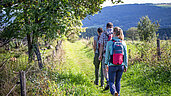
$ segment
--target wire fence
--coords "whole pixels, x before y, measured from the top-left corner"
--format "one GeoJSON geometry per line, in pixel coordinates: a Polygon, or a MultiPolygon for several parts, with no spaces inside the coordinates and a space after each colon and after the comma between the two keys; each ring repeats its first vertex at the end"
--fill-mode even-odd
{"type": "MultiPolygon", "coordinates": [[[[5,54],[7,55],[1,55],[0,61],[3,63],[0,63],[0,74],[1,76],[0,81],[3,81],[0,84],[1,85],[0,89],[3,89],[0,92],[0,96],[9,96],[10,94],[13,95],[19,95],[20,92],[21,94],[21,96],[26,96],[26,89],[25,90],[23,94],[22,92],[22,88],[23,86],[21,81],[22,81],[21,71],[22,72],[24,72],[24,76],[26,76],[24,82],[26,82],[26,77],[31,77],[33,73],[41,72],[38,66],[37,60],[35,59],[32,63],[28,63],[28,54],[22,51],[21,52],[22,48],[11,51],[7,51],[5,54]],[[18,88],[20,83],[21,88],[20,86],[21,91],[19,92],[18,88]],[[22,71],[23,70],[25,71],[22,71]]],[[[42,61],[44,64],[48,62],[50,60],[49,58],[57,59],[55,58],[54,58],[58,52],[61,46],[56,46],[56,47],[52,49],[52,50],[48,52],[48,54],[42,51],[42,61]]],[[[26,87],[26,83],[24,86],[25,89],[26,87]]],[[[60,44],[63,42],[59,42],[60,44]]],[[[46,51],[45,49],[44,51],[46,51]]]]}

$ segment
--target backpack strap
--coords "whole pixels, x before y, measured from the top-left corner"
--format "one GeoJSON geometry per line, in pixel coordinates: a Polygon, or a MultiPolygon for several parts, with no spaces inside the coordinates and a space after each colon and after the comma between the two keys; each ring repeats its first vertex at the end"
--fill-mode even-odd
{"type": "Polygon", "coordinates": [[[122,40],[120,39],[112,39],[111,41],[113,42],[112,47],[112,55],[114,51],[113,49],[115,45],[116,42],[121,42],[122,44],[122,40]]]}
{"type": "Polygon", "coordinates": [[[112,47],[112,55],[114,51],[114,49],[113,51],[114,47],[116,41],[114,39],[110,40],[113,42],[112,47]]]}
{"type": "Polygon", "coordinates": [[[100,38],[100,37],[98,34],[98,42],[100,38]]]}
{"type": "Polygon", "coordinates": [[[109,39],[109,35],[114,34],[112,33],[107,34],[107,33],[108,32],[104,33],[109,39]]]}
{"type": "Polygon", "coordinates": [[[96,44],[97,49],[99,49],[99,44],[98,44],[100,37],[98,34],[96,44]]]}

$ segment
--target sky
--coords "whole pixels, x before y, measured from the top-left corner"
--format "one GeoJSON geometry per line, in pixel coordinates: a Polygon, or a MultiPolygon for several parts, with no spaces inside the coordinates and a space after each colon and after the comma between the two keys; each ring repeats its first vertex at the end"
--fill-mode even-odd
{"type": "MultiPolygon", "coordinates": [[[[121,0],[125,2],[122,4],[128,4],[141,3],[171,3],[171,0],[121,0]]],[[[112,0],[107,0],[101,5],[104,7],[109,6],[113,6],[113,5],[111,1],[112,0]]]]}

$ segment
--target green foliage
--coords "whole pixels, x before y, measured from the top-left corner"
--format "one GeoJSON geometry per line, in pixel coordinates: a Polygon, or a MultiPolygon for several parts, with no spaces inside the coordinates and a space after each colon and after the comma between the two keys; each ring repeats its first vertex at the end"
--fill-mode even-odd
{"type": "Polygon", "coordinates": [[[169,4],[157,4],[155,5],[159,7],[170,8],[171,7],[171,3],[167,3],[169,4]]]}
{"type": "MultiPolygon", "coordinates": [[[[101,91],[102,89],[95,86],[93,82],[94,80],[94,65],[92,64],[93,56],[93,51],[90,46],[88,41],[86,40],[82,40],[74,43],[71,43],[67,41],[64,43],[65,55],[65,62],[58,64],[57,63],[52,61],[48,63],[45,66],[42,72],[40,73],[34,74],[31,76],[33,77],[28,80],[30,88],[28,92],[28,94],[33,95],[44,95],[71,96],[71,95],[78,96],[82,95],[91,96],[98,96],[102,95],[101,91]]],[[[107,96],[111,93],[107,92],[109,93],[103,93],[107,95],[104,96],[107,96]]]]}
{"type": "Polygon", "coordinates": [[[161,66],[166,66],[164,67],[168,70],[170,70],[169,65],[170,67],[169,62],[169,60],[170,56],[169,58],[170,51],[169,51],[171,47],[170,46],[170,42],[168,41],[162,41],[161,39],[160,43],[161,43],[160,47],[161,55],[160,61],[158,61],[157,48],[157,44],[156,42],[158,41],[146,42],[136,43],[136,49],[138,49],[138,54],[139,54],[141,58],[140,57],[140,61],[143,61],[143,63],[148,64],[150,66],[156,66],[154,67],[161,66]]]}
{"type": "MultiPolygon", "coordinates": [[[[89,96],[109,96],[110,94],[109,90],[105,91],[101,87],[94,85],[94,70],[93,59],[94,55],[92,47],[93,37],[89,41],[82,39],[73,43],[65,41],[63,47],[65,49],[57,52],[55,59],[52,55],[51,57],[53,49],[49,49],[41,50],[41,54],[43,55],[43,62],[45,63],[45,67],[40,71],[37,66],[36,62],[32,62],[31,64],[27,64],[28,60],[28,56],[19,49],[11,49],[14,51],[5,51],[4,49],[0,49],[0,60],[3,61],[9,57],[13,57],[17,58],[16,61],[8,61],[5,65],[5,67],[2,72],[2,68],[0,65],[1,85],[2,83],[0,94],[5,95],[9,92],[12,87],[18,80],[11,82],[12,78],[16,76],[13,71],[17,72],[21,70],[27,70],[28,66],[33,66],[28,72],[26,76],[27,80],[27,95],[32,96],[30,95],[61,96],[80,96],[84,95],[89,96]]],[[[170,81],[171,77],[170,74],[171,70],[170,63],[170,41],[166,41],[162,40],[161,43],[161,52],[162,52],[160,61],[157,60],[156,51],[156,43],[153,42],[149,43],[139,42],[135,41],[135,42],[126,41],[128,49],[131,49],[131,54],[131,58],[129,58],[129,63],[128,72],[124,73],[121,81],[121,95],[126,96],[147,96],[154,95],[167,96],[171,94],[170,86],[170,81]],[[141,58],[141,50],[145,50],[143,58],[141,58]]],[[[11,93],[16,95],[20,95],[20,88],[19,86],[11,93]]]]}
{"type": "Polygon", "coordinates": [[[127,32],[126,35],[129,39],[130,37],[132,41],[137,40],[139,39],[139,35],[136,27],[132,27],[125,32],[127,32]]]}
{"type": "MultiPolygon", "coordinates": [[[[87,1],[83,0],[78,0],[74,1],[68,0],[48,0],[43,1],[37,0],[32,1],[32,0],[23,1],[7,0],[3,0],[1,5],[1,13],[3,9],[3,19],[2,24],[6,24],[5,28],[3,31],[3,36],[10,38],[15,37],[15,38],[20,37],[21,38],[25,37],[27,33],[33,33],[37,37],[41,37],[45,34],[46,37],[52,39],[61,38],[62,35],[64,35],[68,38],[70,34],[76,34],[78,35],[82,28],[82,21],[87,15],[91,15],[94,14],[102,9],[100,5],[106,0],[91,0],[87,1]],[[11,35],[9,37],[8,33],[9,34],[11,35]],[[13,21],[11,20],[13,17],[13,21]]],[[[121,0],[120,0],[116,2],[121,2],[121,0]]]]}
{"type": "Polygon", "coordinates": [[[80,37],[85,38],[89,37],[89,38],[93,36],[98,35],[97,33],[97,29],[99,28],[86,28],[85,32],[82,32],[80,36],[80,37]]]}
{"type": "MultiPolygon", "coordinates": [[[[9,91],[10,93],[10,91],[15,84],[19,81],[18,76],[19,78],[18,72],[22,70],[26,70],[27,66],[30,66],[25,62],[28,62],[28,59],[27,54],[24,53],[25,49],[25,48],[14,49],[13,47],[9,48],[12,50],[8,51],[10,50],[5,50],[5,49],[1,47],[0,50],[0,82],[1,80],[0,85],[4,85],[0,87],[0,95],[2,96],[6,96],[9,91]]],[[[16,86],[16,87],[12,93],[13,94],[17,96],[20,95],[20,86],[16,86]]],[[[34,63],[30,63],[31,66],[34,63]]]]}
{"type": "MultiPolygon", "coordinates": [[[[170,90],[169,86],[170,86],[169,80],[171,77],[169,76],[170,72],[165,70],[166,69],[160,68],[149,67],[148,64],[141,63],[137,64],[137,63],[131,66],[130,65],[128,72],[125,74],[123,74],[122,80],[124,80],[123,86],[130,86],[129,88],[133,89],[130,91],[137,93],[141,92],[144,94],[140,95],[140,94],[137,96],[144,96],[144,95],[148,96],[153,95],[168,96],[170,94],[170,90]]],[[[131,95],[130,92],[129,94],[131,95]]]]}
{"type": "Polygon", "coordinates": [[[143,40],[141,41],[145,40],[150,41],[152,39],[156,38],[156,31],[157,33],[159,26],[159,25],[158,21],[156,25],[154,21],[154,23],[152,23],[148,16],[144,16],[146,17],[142,17],[138,23],[138,27],[137,28],[140,38],[140,40],[143,40]]]}
{"type": "Polygon", "coordinates": [[[150,42],[152,43],[146,42],[135,42],[131,44],[129,43],[131,42],[127,42],[128,48],[129,49],[131,49],[131,54],[127,54],[130,56],[129,59],[129,66],[128,70],[124,75],[123,73],[122,81],[123,79],[123,84],[121,90],[121,95],[122,95],[126,94],[131,96],[133,92],[135,96],[148,96],[153,95],[168,96],[170,93],[170,80],[171,76],[169,75],[170,73],[170,51],[169,51],[171,47],[170,46],[170,41],[167,41],[161,40],[161,58],[160,60],[156,59],[158,58],[157,53],[157,48],[156,41],[150,42]],[[127,92],[128,90],[126,89],[132,89],[127,92]],[[138,94],[141,93],[143,94],[138,94]],[[143,57],[142,55],[143,53],[143,57]]]}
{"type": "MultiPolygon", "coordinates": [[[[41,60],[41,56],[39,50],[38,43],[38,39],[41,38],[50,40],[55,39],[63,39],[66,37],[73,42],[84,29],[82,27],[82,21],[87,15],[91,15],[94,14],[102,9],[101,4],[105,1],[103,0],[87,0],[89,1],[81,0],[74,0],[76,1],[68,0],[34,0],[19,1],[13,0],[5,0],[1,1],[1,9],[0,11],[2,16],[2,22],[1,22],[4,28],[1,28],[0,37],[2,39],[9,40],[15,38],[23,38],[27,36],[29,57],[29,60],[32,61],[34,53],[36,54],[39,64],[40,68],[44,67],[41,60]]],[[[120,0],[116,2],[121,2],[121,0],[120,0]]]]}

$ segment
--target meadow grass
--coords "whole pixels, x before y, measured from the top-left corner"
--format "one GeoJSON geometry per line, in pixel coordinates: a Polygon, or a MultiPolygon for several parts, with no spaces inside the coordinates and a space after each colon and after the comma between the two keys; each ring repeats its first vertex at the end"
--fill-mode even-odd
{"type": "Polygon", "coordinates": [[[67,80],[68,86],[73,87],[77,89],[78,91],[74,92],[79,96],[84,96],[82,95],[91,96],[108,96],[110,95],[109,91],[107,92],[102,92],[103,88],[100,87],[96,85],[94,85],[94,69],[93,60],[94,56],[93,51],[91,47],[85,45],[88,43],[86,40],[81,40],[74,43],[71,43],[66,41],[64,44],[65,55],[66,57],[66,62],[65,62],[63,67],[64,69],[62,72],[63,75],[61,76],[65,76],[65,79],[70,79],[68,80],[67,80]],[[82,88],[80,89],[82,90],[78,90],[78,89],[82,88]]]}
{"type": "MultiPolygon", "coordinates": [[[[94,68],[93,61],[94,55],[92,47],[92,38],[90,41],[82,39],[73,43],[66,41],[63,44],[63,51],[58,51],[58,55],[54,58],[55,57],[46,60],[46,56],[48,56],[52,54],[54,49],[49,49],[41,52],[43,57],[44,67],[42,71],[38,71],[35,67],[39,68],[38,67],[35,61],[30,64],[34,66],[26,76],[27,80],[27,96],[33,95],[34,96],[40,95],[47,96],[112,96],[109,90],[103,91],[104,88],[98,86],[94,84],[95,77],[94,74],[94,68]],[[35,71],[37,72],[30,72],[35,71]]],[[[142,42],[133,42],[127,41],[127,49],[131,49],[131,52],[129,60],[131,60],[134,62],[129,62],[129,66],[127,72],[123,74],[121,81],[121,96],[169,96],[171,93],[171,87],[170,89],[171,84],[170,82],[171,78],[170,73],[169,54],[171,46],[170,45],[170,41],[161,41],[161,49],[162,54],[161,61],[150,61],[150,62],[137,59],[140,58],[140,50],[136,48],[141,45],[142,42]]],[[[6,58],[17,57],[16,61],[11,61],[9,60],[5,66],[4,70],[0,72],[3,82],[1,82],[5,88],[0,91],[0,95],[4,96],[11,90],[11,85],[16,84],[8,83],[10,79],[14,76],[13,71],[17,72],[21,70],[26,70],[28,59],[27,55],[23,52],[19,52],[13,48],[13,51],[5,51],[5,52],[1,49],[0,59],[6,58]]],[[[156,47],[152,48],[152,44],[148,45],[150,46],[143,45],[149,48],[145,49],[149,51],[147,53],[153,52],[156,47]]],[[[12,94],[20,95],[20,91],[18,87],[12,94]]]]}
{"type": "MultiPolygon", "coordinates": [[[[121,96],[152,96],[150,95],[159,96],[168,96],[170,93],[171,92],[170,87],[170,75],[170,71],[166,71],[165,73],[160,73],[164,71],[164,68],[158,67],[158,69],[148,66],[149,65],[142,62],[136,62],[132,65],[129,65],[129,68],[127,72],[123,74],[123,76],[121,82],[121,96]]],[[[106,96],[110,95],[109,89],[108,91],[103,92],[101,88],[97,86],[93,85],[94,77],[94,72],[93,57],[94,57],[93,52],[91,45],[87,46],[86,44],[90,43],[87,41],[81,40],[74,43],[66,42],[65,43],[64,47],[66,54],[67,58],[65,67],[67,67],[65,69],[69,70],[69,74],[82,74],[83,77],[80,78],[87,78],[83,84],[83,85],[91,87],[89,92],[91,92],[91,94],[87,94],[86,92],[86,95],[88,95],[102,96],[102,95],[106,96]]],[[[127,42],[128,49],[131,49],[131,55],[133,56],[137,56],[134,54],[138,54],[138,50],[135,45],[136,44],[142,42],[137,42],[133,43],[127,42]]],[[[82,95],[85,94],[83,91],[82,95]]],[[[74,79],[73,82],[75,81],[74,79]]]]}
{"type": "Polygon", "coordinates": [[[155,6],[161,7],[170,8],[171,6],[171,5],[167,5],[161,4],[162,5],[157,5],[155,6]]]}

